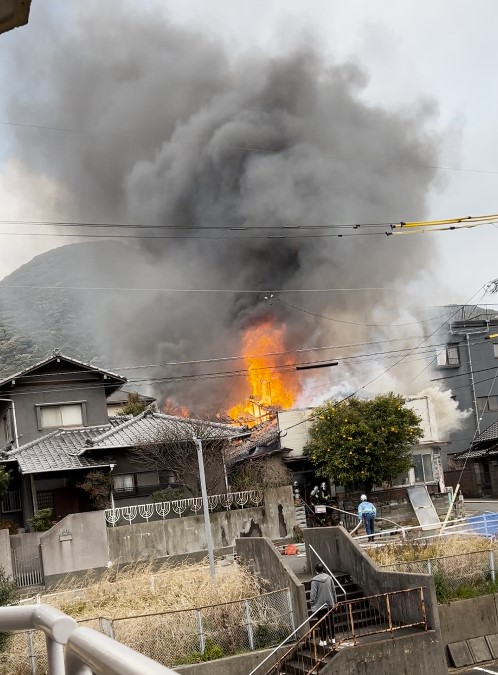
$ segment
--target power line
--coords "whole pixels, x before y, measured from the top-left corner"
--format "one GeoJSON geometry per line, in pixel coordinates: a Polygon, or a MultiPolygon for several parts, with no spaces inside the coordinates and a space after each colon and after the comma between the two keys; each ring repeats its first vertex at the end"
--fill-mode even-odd
{"type": "MultiPolygon", "coordinates": [[[[430,169],[455,172],[497,175],[498,170],[461,167],[442,165],[415,163],[409,163],[392,160],[383,160],[363,157],[359,158],[347,157],[323,153],[320,149],[320,156],[336,161],[390,166],[399,167],[430,169]]],[[[9,127],[40,130],[45,130],[66,133],[82,134],[100,136],[115,136],[130,132],[108,131],[97,131],[90,129],[77,129],[65,127],[52,126],[37,124],[18,123],[9,121],[0,121],[0,125],[9,127]]],[[[244,145],[233,145],[229,147],[233,150],[256,152],[264,154],[276,154],[282,152],[282,147],[268,147],[244,145]]],[[[169,140],[172,144],[193,145],[194,143],[175,138],[169,140]]]]}
{"type": "Polygon", "coordinates": [[[262,295],[265,293],[281,294],[296,293],[319,293],[342,292],[361,292],[380,291],[392,292],[398,290],[394,288],[384,287],[331,288],[323,289],[230,289],[208,289],[204,288],[192,289],[188,289],[148,287],[97,287],[54,285],[40,285],[4,284],[0,283],[0,291],[8,289],[49,290],[67,290],[90,291],[149,292],[186,293],[209,293],[232,294],[255,294],[262,295]]]}

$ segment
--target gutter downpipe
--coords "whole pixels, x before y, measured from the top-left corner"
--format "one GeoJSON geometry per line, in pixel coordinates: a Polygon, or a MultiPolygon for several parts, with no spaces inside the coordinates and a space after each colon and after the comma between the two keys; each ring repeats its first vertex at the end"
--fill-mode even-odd
{"type": "Polygon", "coordinates": [[[480,419],[477,404],[474,374],[473,372],[472,361],[470,343],[469,333],[465,333],[467,349],[468,356],[470,376],[470,381],[473,401],[474,407],[474,412],[476,420],[476,426],[478,436],[480,433],[480,419]]]}
{"type": "Polygon", "coordinates": [[[13,399],[2,398],[1,397],[0,402],[7,402],[11,403],[12,407],[13,419],[14,428],[15,444],[16,449],[20,448],[19,447],[19,441],[17,423],[15,407],[15,403],[14,403],[13,399]]]}

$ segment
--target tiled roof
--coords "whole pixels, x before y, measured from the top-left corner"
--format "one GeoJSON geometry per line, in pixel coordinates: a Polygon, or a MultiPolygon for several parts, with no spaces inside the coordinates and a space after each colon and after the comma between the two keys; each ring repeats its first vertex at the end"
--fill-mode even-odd
{"type": "Polygon", "coordinates": [[[56,350],[48,357],[16,373],[10,375],[0,381],[0,387],[14,380],[24,376],[39,368],[44,366],[58,359],[78,366],[103,375],[123,383],[127,381],[124,377],[110,371],[94,366],[64,355],[56,350]]]}
{"type": "Polygon", "coordinates": [[[3,461],[17,460],[21,471],[26,474],[104,466],[108,466],[113,461],[101,452],[97,458],[85,453],[91,449],[112,451],[113,449],[132,447],[170,437],[184,440],[196,438],[203,440],[230,438],[248,433],[244,428],[229,425],[171,416],[147,411],[136,417],[120,417],[110,418],[109,424],[75,429],[58,429],[19,448],[3,453],[3,461]]]}
{"type": "Polygon", "coordinates": [[[498,454],[498,420],[484,430],[474,441],[469,449],[453,455],[457,459],[469,459],[498,454]]]}
{"type": "Polygon", "coordinates": [[[482,443],[492,441],[498,441],[498,420],[492,424],[483,431],[474,441],[473,445],[479,445],[482,443]]]}
{"type": "Polygon", "coordinates": [[[267,446],[277,441],[280,435],[278,427],[278,423],[276,419],[272,419],[261,424],[251,429],[249,438],[237,445],[233,446],[228,456],[228,460],[235,463],[246,457],[250,456],[253,451],[257,448],[267,446]]]}
{"type": "Polygon", "coordinates": [[[86,448],[82,450],[106,449],[130,447],[156,442],[161,439],[171,438],[180,440],[192,440],[197,437],[202,440],[227,439],[247,435],[248,431],[243,427],[169,415],[146,410],[141,414],[126,421],[120,425],[107,431],[100,436],[89,439],[86,443],[86,448]]]}
{"type": "Polygon", "coordinates": [[[108,461],[89,458],[80,455],[81,450],[85,447],[85,442],[89,439],[100,436],[111,428],[111,424],[77,429],[58,429],[19,448],[6,453],[6,460],[17,460],[21,473],[26,474],[96,467],[109,465],[108,461]]]}

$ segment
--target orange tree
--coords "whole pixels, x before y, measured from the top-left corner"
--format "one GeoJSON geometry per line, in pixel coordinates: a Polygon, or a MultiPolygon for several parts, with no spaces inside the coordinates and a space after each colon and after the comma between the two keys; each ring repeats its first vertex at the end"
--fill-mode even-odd
{"type": "Polygon", "coordinates": [[[313,464],[317,465],[319,475],[332,478],[336,484],[345,485],[353,483],[362,483],[368,493],[373,485],[391,481],[396,475],[406,472],[412,465],[410,449],[422,437],[421,418],[405,405],[404,397],[392,393],[365,400],[353,397],[339,403],[327,402],[312,411],[309,439],[305,447],[305,452],[313,464]]]}

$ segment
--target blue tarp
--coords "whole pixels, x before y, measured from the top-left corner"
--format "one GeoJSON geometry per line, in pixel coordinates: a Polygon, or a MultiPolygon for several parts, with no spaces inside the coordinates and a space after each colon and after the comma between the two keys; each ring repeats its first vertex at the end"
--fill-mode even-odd
{"type": "Polygon", "coordinates": [[[489,537],[496,536],[498,533],[498,513],[486,513],[476,516],[468,517],[466,521],[478,535],[489,537]]]}

